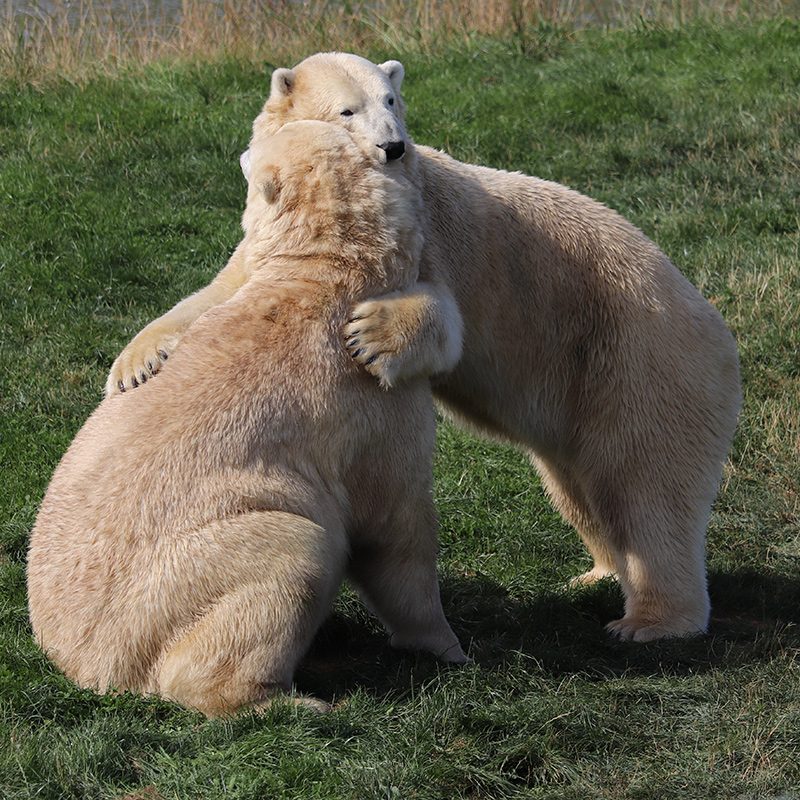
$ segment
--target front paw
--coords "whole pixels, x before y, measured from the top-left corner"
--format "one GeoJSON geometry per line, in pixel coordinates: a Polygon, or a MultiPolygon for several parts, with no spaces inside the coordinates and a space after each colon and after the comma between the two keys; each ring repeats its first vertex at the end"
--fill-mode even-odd
{"type": "Polygon", "coordinates": [[[368,372],[378,379],[382,388],[389,388],[395,384],[404,371],[403,367],[407,354],[408,340],[400,324],[401,317],[393,312],[393,301],[367,301],[357,305],[344,329],[345,345],[352,358],[368,372]]]}
{"type": "Polygon", "coordinates": [[[391,634],[389,640],[390,647],[399,650],[419,651],[432,653],[440,662],[458,665],[466,665],[474,663],[473,659],[466,655],[463,651],[460,644],[450,630],[447,634],[431,635],[402,635],[395,633],[391,634]]]}
{"type": "Polygon", "coordinates": [[[113,363],[105,385],[105,395],[109,396],[135,388],[144,383],[158,373],[174,350],[180,338],[180,334],[170,333],[156,329],[151,331],[145,328],[126,347],[113,363]]]}

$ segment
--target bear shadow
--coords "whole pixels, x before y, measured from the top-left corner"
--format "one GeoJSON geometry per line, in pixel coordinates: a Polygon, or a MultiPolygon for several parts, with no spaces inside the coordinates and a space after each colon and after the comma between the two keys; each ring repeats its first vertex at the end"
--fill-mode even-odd
{"type": "MultiPolygon", "coordinates": [[[[481,670],[511,670],[521,655],[533,660],[531,667],[539,677],[556,678],[579,674],[583,680],[606,680],[624,676],[680,677],[752,663],[763,663],[800,645],[800,579],[751,568],[728,572],[713,572],[708,576],[713,609],[709,635],[641,644],[620,641],[605,633],[604,624],[622,615],[623,597],[617,583],[609,579],[589,587],[522,598],[512,596],[505,587],[485,576],[450,576],[441,580],[444,609],[464,648],[481,670]]],[[[400,652],[391,649],[382,628],[354,598],[325,622],[296,674],[297,689],[334,703],[359,690],[375,698],[392,697],[396,702],[410,696],[418,685],[434,679],[446,668],[428,654],[400,652]]]]}

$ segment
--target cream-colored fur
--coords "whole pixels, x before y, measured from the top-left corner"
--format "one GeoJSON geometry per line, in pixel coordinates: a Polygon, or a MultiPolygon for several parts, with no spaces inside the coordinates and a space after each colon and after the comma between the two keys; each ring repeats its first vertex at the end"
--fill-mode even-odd
{"type": "Polygon", "coordinates": [[[340,334],[352,304],[384,290],[398,291],[416,281],[420,246],[420,197],[397,164],[382,167],[341,128],[317,122],[297,122],[272,137],[254,135],[244,239],[235,253],[250,280],[229,299],[192,323],[158,378],[135,391],[107,397],[80,431],[54,474],[32,533],[28,566],[30,615],[35,635],[54,662],[81,686],[155,693],[214,716],[265,703],[277,692],[290,690],[294,669],[326,613],[346,570],[390,633],[393,646],[428,649],[449,662],[466,660],[441,608],[436,571],[436,518],[431,492],[434,419],[429,381],[421,376],[387,393],[349,357],[340,334]]]}
{"type": "MultiPolygon", "coordinates": [[[[561,185],[518,174],[464,164],[430,148],[414,146],[405,134],[400,86],[404,72],[397,61],[378,66],[348,54],[317,54],[290,70],[275,70],[271,94],[257,125],[270,132],[293,120],[311,118],[337,122],[373,147],[401,134],[407,146],[402,167],[423,189],[426,212],[420,282],[409,290],[360,303],[343,331],[354,358],[385,384],[402,385],[402,380],[421,372],[442,373],[434,383],[435,396],[452,416],[479,432],[518,444],[530,455],[554,504],[578,531],[594,559],[594,566],[573,582],[587,584],[613,573],[625,592],[625,615],[608,627],[622,638],[643,641],[706,631],[709,614],[704,558],[705,529],[741,401],[736,344],[718,313],[643,234],[610,209],[561,185]]],[[[225,273],[191,301],[198,314],[213,301],[225,273]]],[[[123,354],[140,367],[149,337],[141,334],[123,354]]],[[[170,311],[157,323],[175,333],[170,311]]],[[[110,384],[124,376],[113,370],[110,384]]]]}

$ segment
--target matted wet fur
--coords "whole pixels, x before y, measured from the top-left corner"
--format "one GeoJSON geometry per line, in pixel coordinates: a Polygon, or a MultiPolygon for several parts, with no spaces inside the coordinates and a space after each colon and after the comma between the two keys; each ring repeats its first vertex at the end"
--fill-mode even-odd
{"type": "Polygon", "coordinates": [[[77,684],[100,691],[116,689],[156,694],[214,716],[258,705],[291,688],[294,669],[329,608],[346,570],[390,633],[395,646],[429,650],[448,662],[466,659],[442,612],[436,575],[437,525],[431,490],[434,419],[429,381],[421,376],[388,393],[349,356],[340,336],[353,304],[379,292],[404,289],[416,281],[421,240],[419,193],[396,165],[380,165],[373,152],[363,150],[344,129],[319,122],[297,122],[273,136],[254,134],[244,238],[236,253],[250,280],[237,292],[193,323],[158,378],[134,392],[107,397],[78,433],[52,478],[31,536],[28,569],[30,615],[35,636],[50,657],[77,684]]]}

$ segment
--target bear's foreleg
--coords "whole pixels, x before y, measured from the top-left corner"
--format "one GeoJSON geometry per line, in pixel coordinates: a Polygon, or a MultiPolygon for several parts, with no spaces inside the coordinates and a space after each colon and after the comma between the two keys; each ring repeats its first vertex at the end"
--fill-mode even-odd
{"type": "Polygon", "coordinates": [[[106,396],[132,389],[145,382],[160,371],[164,363],[173,352],[184,333],[199,316],[211,308],[228,300],[247,280],[250,274],[246,266],[240,246],[232,255],[228,263],[210,284],[181,301],[170,310],[149,324],[136,335],[115,360],[110,370],[104,389],[106,396]]]}
{"type": "Polygon", "coordinates": [[[379,380],[384,389],[404,380],[414,377],[433,375],[450,372],[460,359],[462,350],[463,322],[455,298],[447,287],[442,284],[419,282],[410,289],[363,302],[355,306],[344,332],[347,347],[354,359],[379,380]]]}

